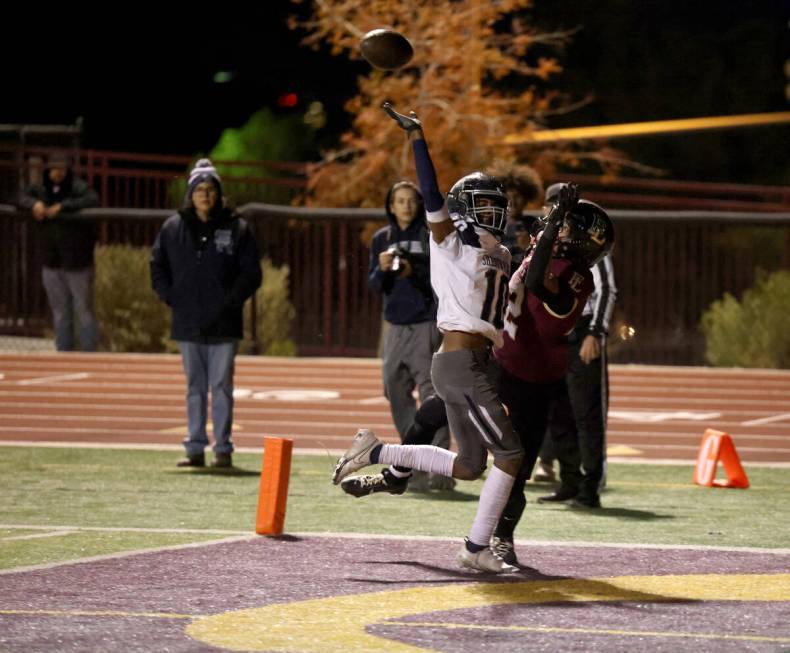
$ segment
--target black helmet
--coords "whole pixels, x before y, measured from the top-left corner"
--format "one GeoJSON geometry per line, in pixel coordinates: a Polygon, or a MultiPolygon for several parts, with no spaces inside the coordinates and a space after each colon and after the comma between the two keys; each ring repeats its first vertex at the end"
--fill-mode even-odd
{"type": "Polygon", "coordinates": [[[613,223],[603,208],[591,201],[580,199],[574,207],[565,217],[565,224],[569,229],[569,233],[557,240],[556,256],[563,258],[574,258],[584,260],[589,267],[593,266],[611,251],[615,242],[615,235],[613,223]]]}
{"type": "Polygon", "coordinates": [[[503,237],[508,214],[508,199],[505,187],[497,178],[480,172],[475,172],[461,178],[452,186],[447,196],[447,203],[449,214],[458,214],[499,237],[503,237]]]}

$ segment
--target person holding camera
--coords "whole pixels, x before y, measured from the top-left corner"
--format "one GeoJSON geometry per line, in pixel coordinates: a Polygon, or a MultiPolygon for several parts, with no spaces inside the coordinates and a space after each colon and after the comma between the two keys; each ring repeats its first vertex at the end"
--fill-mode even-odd
{"type": "MultiPolygon", "coordinates": [[[[382,295],[385,333],[382,352],[384,393],[390,404],[393,421],[402,441],[413,424],[417,408],[413,393],[416,386],[421,403],[434,393],[431,377],[432,356],[441,343],[441,335],[436,324],[437,303],[431,287],[429,260],[429,235],[422,196],[416,185],[408,181],[399,181],[391,186],[386,197],[385,210],[389,224],[376,232],[373,237],[370,252],[369,287],[382,295]]],[[[411,489],[449,489],[448,480],[441,477],[431,477],[426,484],[412,478],[411,489]]],[[[449,449],[449,433],[445,427],[436,433],[434,444],[449,449]]]]}

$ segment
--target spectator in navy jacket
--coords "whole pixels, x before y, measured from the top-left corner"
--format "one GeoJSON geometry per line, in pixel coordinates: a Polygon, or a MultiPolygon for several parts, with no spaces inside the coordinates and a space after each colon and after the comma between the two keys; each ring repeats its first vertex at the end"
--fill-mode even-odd
{"type": "Polygon", "coordinates": [[[96,241],[96,228],[93,220],[82,215],[81,209],[99,206],[99,196],[86,182],[73,174],[68,156],[63,153],[54,153],[49,157],[41,184],[32,185],[20,196],[20,208],[29,209],[37,223],[43,259],[42,279],[53,318],[56,350],[61,351],[75,350],[74,327],[75,315],[79,326],[79,341],[82,351],[96,351],[98,344],[98,328],[94,312],[94,249],[96,241]]]}
{"type": "Polygon", "coordinates": [[[209,443],[206,431],[208,391],[211,387],[211,407],[214,437],[214,467],[232,467],[232,436],[234,360],[239,340],[243,337],[242,318],[243,305],[262,283],[262,275],[256,241],[246,222],[224,205],[220,179],[209,159],[200,159],[189,176],[185,207],[165,222],[153,246],[150,264],[153,289],[172,310],[172,338],[178,342],[187,381],[188,436],[184,441],[187,457],[177,463],[182,467],[201,467],[205,465],[204,449],[209,443]]]}
{"type": "MultiPolygon", "coordinates": [[[[431,377],[432,356],[441,343],[441,335],[436,325],[437,304],[431,287],[428,240],[429,236],[422,196],[416,185],[408,181],[399,181],[391,186],[386,196],[385,209],[389,224],[376,232],[373,237],[370,252],[369,287],[382,295],[385,334],[382,355],[384,392],[390,404],[393,421],[402,441],[413,423],[417,408],[413,393],[416,386],[421,403],[434,393],[431,377]]],[[[449,489],[448,480],[438,476],[429,480],[424,476],[413,478],[410,487],[417,490],[434,489],[449,489]]],[[[436,433],[434,444],[449,449],[449,433],[445,427],[436,433]]]]}

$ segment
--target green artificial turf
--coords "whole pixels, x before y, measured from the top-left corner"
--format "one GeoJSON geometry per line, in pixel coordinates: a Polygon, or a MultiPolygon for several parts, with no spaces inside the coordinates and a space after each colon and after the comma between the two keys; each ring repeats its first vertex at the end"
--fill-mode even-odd
{"type": "MultiPolygon", "coordinates": [[[[259,486],[260,454],[234,454],[234,471],[176,469],[177,451],[47,448],[4,446],[0,459],[0,569],[146,548],[217,539],[237,533],[254,533],[259,486]],[[166,532],[81,531],[46,537],[19,539],[19,535],[40,534],[47,531],[8,527],[45,526],[53,528],[159,529],[166,532]],[[197,533],[178,532],[187,529],[202,531],[197,533]]],[[[745,467],[753,487],[747,490],[699,488],[691,483],[692,465],[609,464],[608,485],[602,496],[603,510],[585,512],[562,505],[538,505],[534,500],[551,486],[528,484],[528,506],[516,534],[519,539],[783,548],[790,542],[790,469],[745,467]]],[[[342,532],[463,537],[472,523],[482,482],[458,482],[457,491],[397,496],[379,495],[358,499],[346,495],[329,481],[333,464],[329,457],[296,455],[293,460],[287,509],[286,532],[342,532]]]]}

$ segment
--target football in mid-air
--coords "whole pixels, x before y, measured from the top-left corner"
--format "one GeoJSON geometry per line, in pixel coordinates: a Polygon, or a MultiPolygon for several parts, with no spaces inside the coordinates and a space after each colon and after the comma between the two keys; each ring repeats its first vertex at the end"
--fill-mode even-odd
{"type": "Polygon", "coordinates": [[[360,42],[360,51],[364,59],[374,67],[383,70],[396,70],[409,62],[413,55],[413,47],[407,38],[395,30],[388,28],[379,28],[368,32],[360,42]]]}

